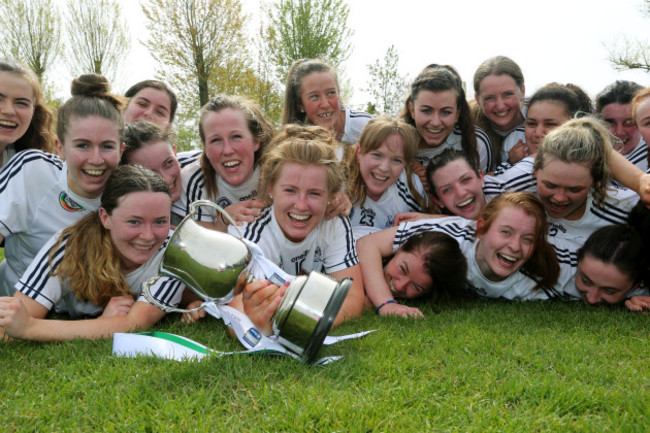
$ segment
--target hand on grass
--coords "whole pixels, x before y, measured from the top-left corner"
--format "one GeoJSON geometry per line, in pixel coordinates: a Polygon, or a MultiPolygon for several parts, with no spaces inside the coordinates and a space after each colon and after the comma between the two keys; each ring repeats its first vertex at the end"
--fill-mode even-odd
{"type": "Polygon", "coordinates": [[[243,306],[245,314],[251,319],[260,332],[267,336],[272,334],[272,329],[271,320],[284,295],[289,284],[288,282],[279,287],[265,280],[261,280],[247,284],[243,291],[243,306]]]}
{"type": "Polygon", "coordinates": [[[396,316],[418,318],[423,318],[424,316],[422,312],[418,308],[410,307],[401,304],[395,303],[391,303],[383,306],[379,311],[379,315],[382,316],[392,315],[396,316]]]}
{"type": "Polygon", "coordinates": [[[128,296],[115,296],[110,299],[103,312],[100,317],[104,318],[124,316],[128,315],[129,312],[134,303],[133,297],[128,296]]]}
{"type": "Polygon", "coordinates": [[[0,327],[4,328],[5,334],[8,336],[20,339],[27,339],[28,331],[34,320],[25,306],[22,301],[13,297],[0,297],[0,327]]]}
{"type": "Polygon", "coordinates": [[[639,312],[643,312],[645,315],[645,312],[650,310],[650,296],[634,296],[625,301],[625,305],[630,311],[639,312]]]}
{"type": "MultiPolygon", "coordinates": [[[[197,311],[183,313],[180,320],[184,323],[193,323],[205,317],[206,313],[205,308],[197,311]]],[[[189,303],[185,308],[187,309],[191,309],[199,307],[204,302],[201,300],[196,300],[189,303]]]]}

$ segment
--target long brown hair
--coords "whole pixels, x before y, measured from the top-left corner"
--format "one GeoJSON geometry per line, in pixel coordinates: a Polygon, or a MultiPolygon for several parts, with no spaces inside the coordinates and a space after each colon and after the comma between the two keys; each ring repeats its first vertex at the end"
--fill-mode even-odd
{"type": "MultiPolygon", "coordinates": [[[[89,301],[104,307],[113,296],[134,296],[125,279],[121,268],[121,259],[111,240],[110,233],[101,223],[98,210],[64,230],[55,246],[51,250],[49,260],[51,269],[53,255],[65,239],[67,239],[64,256],[60,265],[52,274],[68,282],[79,299],[89,301]]],[[[169,193],[169,189],[163,178],[153,171],[137,165],[123,165],[117,167],[108,180],[101,201],[101,206],[110,216],[120,203],[120,199],[130,193],[145,191],[169,193]]]]}

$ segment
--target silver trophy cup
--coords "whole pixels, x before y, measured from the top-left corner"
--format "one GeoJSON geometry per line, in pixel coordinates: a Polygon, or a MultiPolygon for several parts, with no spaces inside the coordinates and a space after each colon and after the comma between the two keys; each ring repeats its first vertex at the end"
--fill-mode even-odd
{"type": "MultiPolygon", "coordinates": [[[[223,304],[229,303],[251,278],[247,271],[252,259],[252,252],[242,240],[232,235],[205,228],[193,218],[199,206],[210,206],[223,215],[234,225],[232,218],[219,206],[209,201],[195,201],[190,206],[190,212],[177,227],[165,249],[159,270],[159,275],[178,279],[203,300],[223,304]]],[[[281,344],[309,363],[314,360],[352,284],[352,280],[348,278],[338,281],[317,272],[312,272],[307,276],[296,277],[290,284],[272,319],[273,329],[281,344]]],[[[203,306],[189,310],[172,307],[161,303],[152,296],[150,288],[159,277],[154,277],[144,282],[142,288],[143,296],[151,303],[164,311],[185,313],[200,310],[203,306]]]]}

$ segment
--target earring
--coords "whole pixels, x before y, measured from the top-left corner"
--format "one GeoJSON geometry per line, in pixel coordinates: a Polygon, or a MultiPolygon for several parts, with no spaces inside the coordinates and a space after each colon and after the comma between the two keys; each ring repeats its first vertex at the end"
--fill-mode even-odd
{"type": "Polygon", "coordinates": [[[271,194],[270,195],[269,193],[269,197],[272,201],[273,197],[271,194]]]}

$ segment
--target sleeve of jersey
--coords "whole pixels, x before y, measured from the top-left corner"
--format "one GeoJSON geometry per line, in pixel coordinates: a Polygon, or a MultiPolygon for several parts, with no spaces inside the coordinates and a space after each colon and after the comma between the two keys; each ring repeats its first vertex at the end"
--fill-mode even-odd
{"type": "Polygon", "coordinates": [[[400,224],[394,237],[393,244],[393,251],[396,252],[402,244],[411,237],[423,232],[436,231],[448,234],[458,242],[467,241],[473,241],[474,237],[474,231],[471,226],[472,222],[460,217],[446,217],[444,218],[438,218],[421,220],[413,222],[406,222],[400,224]]]}
{"type": "Polygon", "coordinates": [[[50,310],[58,303],[62,296],[61,279],[57,276],[50,275],[57,269],[64,257],[65,241],[54,251],[52,258],[52,268],[50,268],[49,255],[59,237],[60,232],[56,234],[44,245],[15,286],[16,290],[29,297],[50,310]]]}
{"type": "Polygon", "coordinates": [[[496,164],[494,159],[491,141],[487,134],[484,130],[479,127],[475,127],[476,131],[477,146],[477,150],[479,155],[480,163],[480,169],[485,172],[489,172],[494,170],[496,164]]]}
{"type": "Polygon", "coordinates": [[[325,271],[327,274],[349,268],[359,263],[356,250],[354,237],[350,221],[347,217],[337,217],[327,224],[328,229],[325,234],[326,238],[327,248],[323,253],[325,271]]]}
{"type": "Polygon", "coordinates": [[[17,233],[25,231],[31,227],[31,221],[40,200],[39,193],[47,189],[52,183],[51,173],[54,168],[53,164],[41,151],[24,151],[18,153],[0,173],[0,234],[6,237],[13,233],[17,233]]]}
{"type": "MultiPolygon", "coordinates": [[[[168,277],[161,277],[157,279],[157,282],[149,288],[154,299],[163,304],[172,307],[177,307],[180,303],[185,286],[178,280],[168,277]]],[[[140,295],[137,301],[148,302],[144,296],[140,295]]]]}
{"type": "MultiPolygon", "coordinates": [[[[208,199],[203,196],[204,192],[204,181],[203,174],[200,168],[200,161],[196,161],[191,164],[183,168],[181,172],[182,190],[180,198],[174,204],[174,213],[184,218],[189,213],[189,205],[198,200],[208,199]]],[[[199,207],[196,213],[195,219],[206,222],[213,222],[215,213],[212,208],[204,207],[199,207]]]]}
{"type": "Polygon", "coordinates": [[[506,191],[537,193],[537,189],[536,180],[533,176],[533,166],[534,160],[531,158],[525,158],[509,169],[498,175],[491,176],[487,175],[484,178],[485,185],[484,188],[484,193],[488,198],[492,198],[506,191]]]}

